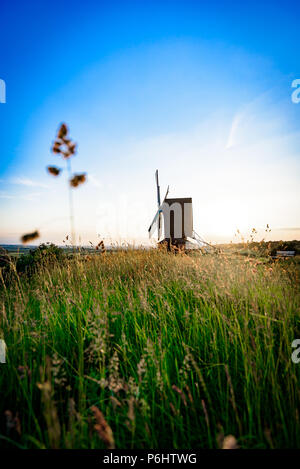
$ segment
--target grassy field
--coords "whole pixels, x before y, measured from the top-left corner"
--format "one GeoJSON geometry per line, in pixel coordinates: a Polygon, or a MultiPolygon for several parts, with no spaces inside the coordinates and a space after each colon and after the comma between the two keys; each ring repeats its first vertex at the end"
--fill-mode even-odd
{"type": "Polygon", "coordinates": [[[220,448],[225,436],[234,435],[240,448],[267,448],[300,447],[300,392],[299,387],[300,365],[292,362],[292,341],[300,336],[300,307],[299,264],[294,260],[271,262],[260,259],[228,253],[215,255],[176,255],[155,250],[143,251],[128,251],[74,257],[42,264],[31,274],[17,274],[13,261],[10,271],[0,286],[0,336],[7,343],[7,364],[0,364],[0,447],[17,448],[220,448]]]}

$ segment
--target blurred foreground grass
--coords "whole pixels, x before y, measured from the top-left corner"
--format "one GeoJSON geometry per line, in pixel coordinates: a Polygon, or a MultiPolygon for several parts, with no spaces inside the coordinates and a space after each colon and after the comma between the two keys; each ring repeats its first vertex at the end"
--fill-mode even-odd
{"type": "Polygon", "coordinates": [[[40,265],[32,275],[19,274],[12,268],[8,278],[0,285],[0,337],[7,343],[7,364],[0,364],[0,447],[27,448],[214,448],[221,446],[224,436],[233,434],[242,448],[300,447],[300,392],[299,387],[300,365],[292,362],[292,341],[300,336],[300,308],[299,265],[293,260],[268,263],[236,255],[176,255],[156,250],[142,251],[125,250],[114,253],[73,257],[40,265]]]}

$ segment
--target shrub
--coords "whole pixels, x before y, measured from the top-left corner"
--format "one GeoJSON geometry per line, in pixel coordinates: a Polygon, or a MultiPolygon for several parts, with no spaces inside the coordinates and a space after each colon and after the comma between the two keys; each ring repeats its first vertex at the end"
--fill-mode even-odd
{"type": "Polygon", "coordinates": [[[52,243],[48,244],[42,244],[35,249],[31,249],[28,254],[24,254],[19,257],[17,261],[16,268],[19,273],[30,272],[36,268],[42,266],[46,266],[52,265],[56,262],[60,262],[64,259],[65,255],[63,249],[59,247],[52,243]]]}

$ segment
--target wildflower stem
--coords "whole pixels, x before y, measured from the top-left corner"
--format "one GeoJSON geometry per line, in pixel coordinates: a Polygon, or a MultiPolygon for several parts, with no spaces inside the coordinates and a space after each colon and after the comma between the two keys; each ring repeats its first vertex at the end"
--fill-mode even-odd
{"type": "MultiPolygon", "coordinates": [[[[71,243],[74,247],[76,242],[75,237],[74,216],[74,210],[73,199],[72,188],[69,183],[68,185],[69,189],[69,203],[70,219],[71,239],[71,243]]],[[[71,180],[72,174],[71,163],[71,159],[69,158],[65,161],[67,161],[67,168],[68,172],[69,180],[71,180]]]]}

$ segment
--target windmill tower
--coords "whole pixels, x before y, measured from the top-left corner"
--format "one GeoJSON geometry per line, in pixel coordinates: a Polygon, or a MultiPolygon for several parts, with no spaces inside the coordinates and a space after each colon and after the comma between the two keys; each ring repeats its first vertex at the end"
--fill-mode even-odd
{"type": "Polygon", "coordinates": [[[158,174],[158,170],[156,170],[155,175],[157,194],[157,203],[158,209],[148,230],[150,239],[157,230],[158,244],[165,243],[169,249],[173,246],[179,249],[200,249],[207,251],[215,248],[202,239],[193,229],[193,217],[192,198],[168,198],[169,190],[169,185],[162,203],[160,196],[160,188],[158,174]]]}

